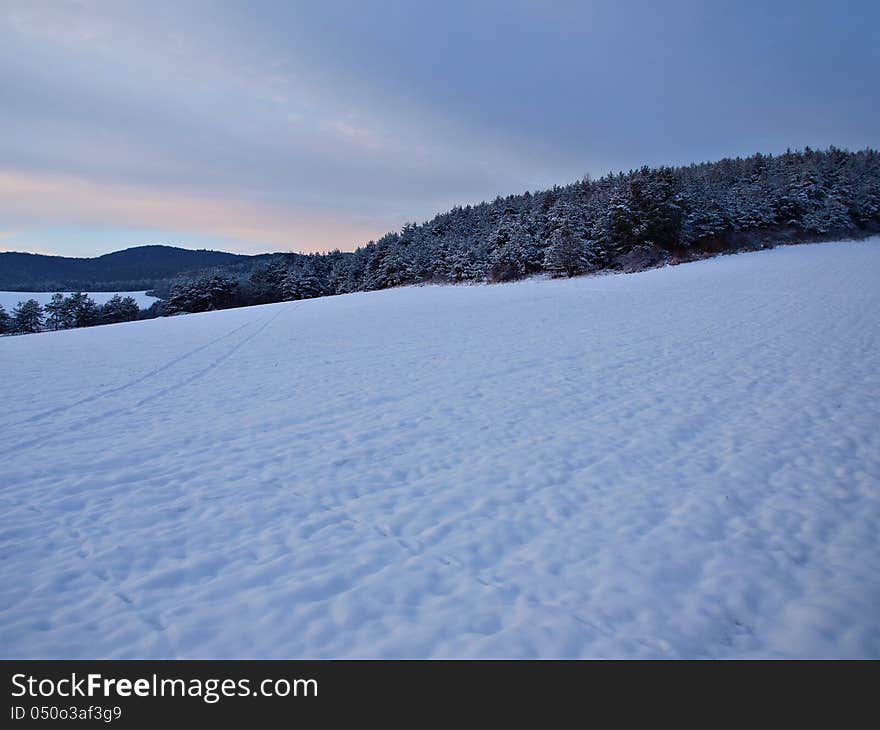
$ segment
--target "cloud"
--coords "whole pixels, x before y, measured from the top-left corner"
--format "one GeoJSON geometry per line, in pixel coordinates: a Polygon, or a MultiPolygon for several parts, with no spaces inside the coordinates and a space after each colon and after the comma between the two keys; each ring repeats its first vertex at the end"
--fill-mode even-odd
{"type": "Polygon", "coordinates": [[[21,240],[24,232],[20,231],[0,231],[0,252],[22,252],[35,253],[49,255],[56,255],[56,253],[45,248],[28,243],[21,240]]]}
{"type": "Polygon", "coordinates": [[[58,227],[72,220],[94,225],[148,225],[164,231],[185,230],[273,248],[351,246],[410,220],[420,221],[451,207],[645,164],[671,164],[801,146],[877,144],[878,99],[870,72],[880,64],[880,48],[869,35],[880,21],[880,4],[865,2],[842,14],[810,0],[768,4],[750,0],[728,8],[683,2],[606,4],[525,2],[333,4],[265,0],[257,13],[246,0],[161,3],[133,0],[5,0],[0,8],[0,154],[9,193],[26,204],[29,227],[58,227]],[[44,195],[33,190],[37,181],[52,188],[44,195]],[[831,56],[815,49],[835,47],[831,56]]]}
{"type": "MultiPolygon", "coordinates": [[[[195,194],[316,210],[354,224],[365,217],[392,221],[392,229],[409,219],[423,219],[456,203],[476,202],[537,184],[560,181],[559,170],[535,141],[529,146],[512,144],[499,129],[465,128],[443,110],[385,86],[374,71],[365,76],[316,56],[301,41],[324,22],[308,9],[273,3],[256,15],[236,3],[204,15],[195,6],[113,2],[12,2],[4,23],[0,12],[0,84],[6,98],[0,109],[0,156],[6,167],[42,175],[66,175],[102,184],[173,189],[195,194]]],[[[46,208],[46,223],[52,222],[53,210],[46,208]]]]}
{"type": "Polygon", "coordinates": [[[108,185],[67,176],[40,175],[0,169],[0,215],[19,226],[42,225],[49,209],[56,224],[79,226],[87,225],[150,228],[159,231],[184,231],[215,236],[237,244],[236,248],[250,252],[269,250],[290,251],[320,251],[339,247],[347,251],[390,228],[389,221],[342,221],[287,207],[249,203],[234,199],[186,195],[126,186],[108,185]]]}

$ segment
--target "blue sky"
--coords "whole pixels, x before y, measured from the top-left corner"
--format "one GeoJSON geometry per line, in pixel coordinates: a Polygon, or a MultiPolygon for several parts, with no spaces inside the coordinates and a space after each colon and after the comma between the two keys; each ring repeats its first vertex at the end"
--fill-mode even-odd
{"type": "Polygon", "coordinates": [[[807,146],[880,147],[880,2],[625,2],[273,2],[6,0],[0,6],[0,249],[90,256],[133,245],[160,243],[241,251],[350,249],[408,221],[422,221],[450,207],[646,164],[681,163],[807,146]]]}

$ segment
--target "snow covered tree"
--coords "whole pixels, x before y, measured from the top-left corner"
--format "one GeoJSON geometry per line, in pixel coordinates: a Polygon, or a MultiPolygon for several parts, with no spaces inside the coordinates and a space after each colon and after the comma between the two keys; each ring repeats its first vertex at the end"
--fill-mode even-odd
{"type": "Polygon", "coordinates": [[[194,279],[188,279],[180,280],[173,285],[166,307],[166,314],[176,314],[186,312],[200,312],[228,308],[234,304],[239,288],[237,280],[220,272],[206,272],[194,279]]]}
{"type": "Polygon", "coordinates": [[[558,277],[564,276],[571,277],[584,273],[588,269],[587,251],[583,240],[578,239],[567,225],[563,225],[554,232],[549,246],[546,250],[544,257],[544,269],[552,275],[558,277]]]}
{"type": "Polygon", "coordinates": [[[681,216],[681,207],[677,196],[674,174],[671,168],[661,168],[654,170],[644,168],[630,180],[630,205],[635,221],[629,233],[633,237],[632,244],[643,244],[668,249],[677,243],[681,216]]]}
{"type": "Polygon", "coordinates": [[[289,271],[286,261],[276,259],[266,263],[260,262],[252,270],[249,276],[249,283],[255,303],[265,303],[281,301],[283,297],[283,282],[289,271]]]}
{"type": "Polygon", "coordinates": [[[598,269],[610,267],[616,258],[635,244],[634,230],[638,224],[638,218],[632,207],[629,192],[624,188],[616,185],[609,196],[606,204],[602,207],[594,221],[590,236],[595,242],[593,249],[593,263],[598,269]]]}
{"type": "Polygon", "coordinates": [[[679,237],[679,244],[686,249],[701,240],[712,239],[720,235],[729,227],[721,205],[714,195],[711,186],[705,176],[699,175],[692,179],[685,179],[683,195],[685,202],[679,237]]]}
{"type": "Polygon", "coordinates": [[[542,262],[542,255],[536,244],[533,236],[522,219],[514,219],[510,213],[506,213],[498,227],[492,240],[488,263],[488,279],[492,282],[499,282],[516,280],[540,271],[542,262]]]}
{"type": "Polygon", "coordinates": [[[101,306],[101,313],[100,317],[101,323],[107,324],[132,321],[138,320],[140,310],[134,298],[130,296],[122,297],[118,294],[116,294],[101,306]]]}
{"type": "Polygon", "coordinates": [[[282,282],[282,291],[284,300],[298,300],[318,297],[328,293],[324,278],[320,258],[316,256],[309,256],[296,267],[290,270],[282,282]]]}

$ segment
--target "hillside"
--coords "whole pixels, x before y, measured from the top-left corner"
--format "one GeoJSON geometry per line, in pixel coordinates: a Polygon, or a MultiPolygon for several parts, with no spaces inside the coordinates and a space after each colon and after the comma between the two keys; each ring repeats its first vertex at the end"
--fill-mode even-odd
{"type": "Polygon", "coordinates": [[[94,259],[71,259],[0,253],[0,289],[24,291],[84,289],[91,291],[151,290],[167,303],[165,313],[194,312],[312,298],[421,283],[513,281],[542,273],[561,278],[600,272],[632,272],[729,253],[758,250],[783,244],[862,238],[880,233],[880,153],[871,149],[853,152],[831,147],[826,150],[806,149],[774,156],[762,154],[679,167],[644,168],[546,190],[506,196],[474,206],[456,207],[420,225],[410,223],[349,253],[240,255],[152,246],[130,249],[94,259]]]}
{"type": "Polygon", "coordinates": [[[191,250],[168,246],[151,245],[131,248],[92,258],[77,258],[13,252],[0,253],[0,290],[19,291],[59,291],[76,290],[99,291],[135,291],[151,289],[161,282],[184,272],[190,272],[209,267],[226,266],[262,258],[209,250],[191,250]]]}
{"type": "Polygon", "coordinates": [[[168,301],[167,313],[193,312],[381,289],[411,284],[473,281],[505,282],[544,273],[559,278],[599,272],[632,272],[729,253],[757,250],[783,244],[861,238],[880,233],[880,152],[868,149],[856,153],[831,147],[826,150],[808,149],[774,156],[762,154],[679,167],[644,168],[546,190],[506,196],[474,206],[457,207],[422,224],[405,224],[399,233],[389,233],[351,252],[279,257],[236,272],[185,278],[159,294],[168,301]]]}
{"type": "Polygon", "coordinates": [[[637,273],[487,286],[410,287],[0,340],[0,474],[0,586],[0,656],[17,657],[880,657],[880,238],[867,241],[786,247],[637,273]]]}

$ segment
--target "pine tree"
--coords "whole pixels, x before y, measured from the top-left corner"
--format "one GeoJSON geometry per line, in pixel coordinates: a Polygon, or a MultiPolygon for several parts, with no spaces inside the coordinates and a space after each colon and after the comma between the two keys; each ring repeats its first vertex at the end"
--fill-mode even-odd
{"type": "Polygon", "coordinates": [[[100,323],[107,324],[134,321],[138,319],[140,310],[134,298],[130,296],[122,297],[118,294],[116,294],[101,306],[100,323]]]}
{"type": "Polygon", "coordinates": [[[166,307],[166,314],[176,314],[188,312],[201,312],[227,308],[234,305],[239,289],[238,281],[220,272],[214,271],[203,273],[193,280],[185,279],[178,280],[172,287],[166,307]]]}
{"type": "Polygon", "coordinates": [[[31,299],[19,303],[12,311],[13,325],[13,331],[21,334],[41,332],[43,324],[43,309],[37,300],[31,299]]]}
{"type": "Polygon", "coordinates": [[[287,262],[283,260],[274,260],[267,263],[260,263],[255,266],[250,275],[249,280],[255,302],[259,304],[279,301],[283,300],[283,282],[289,272],[289,267],[287,262]]]}
{"type": "Polygon", "coordinates": [[[46,326],[54,330],[65,329],[73,326],[69,301],[62,292],[57,292],[52,295],[50,300],[44,307],[45,311],[48,315],[46,319],[46,326]]]}
{"type": "Polygon", "coordinates": [[[70,295],[67,303],[72,321],[72,326],[77,328],[93,326],[99,323],[101,315],[101,310],[88,294],[81,292],[75,292],[70,295]]]}
{"type": "Polygon", "coordinates": [[[572,277],[583,273],[588,269],[587,252],[584,242],[576,237],[567,225],[563,225],[553,233],[550,245],[546,250],[544,260],[544,269],[553,276],[559,277],[563,276],[572,277]]]}
{"type": "Polygon", "coordinates": [[[679,237],[679,244],[686,249],[701,240],[716,238],[728,228],[721,204],[717,200],[709,183],[705,176],[700,175],[695,179],[686,182],[684,197],[685,201],[684,210],[679,237]]]}
{"type": "Polygon", "coordinates": [[[488,261],[488,280],[492,282],[501,282],[519,279],[541,270],[542,256],[535,243],[534,239],[523,220],[515,217],[515,212],[508,206],[504,212],[492,239],[488,261]]]}
{"type": "Polygon", "coordinates": [[[13,323],[10,316],[4,307],[0,304],[0,335],[10,333],[13,329],[13,323]]]}
{"type": "Polygon", "coordinates": [[[290,270],[282,283],[282,289],[285,300],[298,300],[318,297],[327,293],[327,288],[324,282],[320,257],[314,256],[309,256],[297,267],[290,270]]]}

